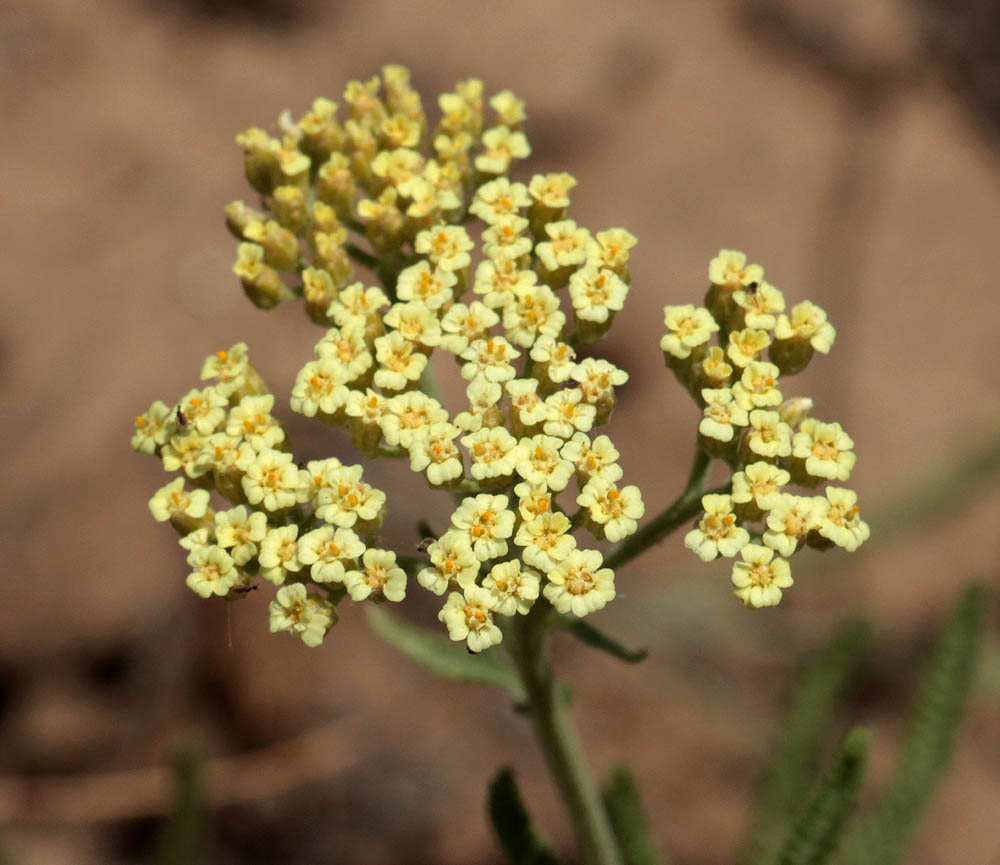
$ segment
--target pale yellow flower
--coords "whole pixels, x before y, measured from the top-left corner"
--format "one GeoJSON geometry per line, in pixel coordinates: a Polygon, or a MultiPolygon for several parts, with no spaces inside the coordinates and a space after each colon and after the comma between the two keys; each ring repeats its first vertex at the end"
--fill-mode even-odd
{"type": "Polygon", "coordinates": [[[335,624],[337,617],[336,611],[332,604],[316,594],[308,594],[305,586],[300,583],[293,583],[279,589],[269,607],[270,621],[270,631],[274,633],[285,631],[298,635],[306,646],[313,647],[319,646],[328,630],[335,624]]]}
{"type": "Polygon", "coordinates": [[[314,417],[319,413],[333,418],[345,405],[350,392],[346,384],[346,371],[344,365],[331,357],[320,360],[307,362],[297,375],[290,399],[291,410],[309,417],[314,417]]]}
{"type": "Polygon", "coordinates": [[[749,363],[760,360],[761,354],[771,343],[770,337],[766,331],[747,327],[743,330],[731,332],[729,336],[729,343],[726,351],[727,355],[734,365],[740,368],[746,367],[749,363]]]}
{"type": "Polygon", "coordinates": [[[454,288],[458,281],[455,273],[450,270],[434,269],[428,261],[422,261],[401,271],[397,280],[396,291],[397,297],[402,301],[419,301],[431,310],[437,310],[449,303],[453,298],[454,288]]]}
{"type": "Polygon", "coordinates": [[[807,341],[813,349],[824,354],[828,353],[832,347],[836,334],[835,328],[828,321],[825,311],[809,301],[803,301],[792,308],[790,317],[785,315],[778,316],[775,328],[775,336],[777,340],[801,339],[807,341]]]}
{"type": "Polygon", "coordinates": [[[529,225],[528,220],[515,214],[496,219],[484,231],[482,237],[483,252],[491,261],[506,260],[519,261],[532,251],[532,239],[524,233],[529,225]]]}
{"type": "Polygon", "coordinates": [[[847,488],[827,487],[825,491],[825,498],[816,496],[818,532],[821,536],[850,552],[855,550],[870,537],[870,529],[867,523],[860,519],[856,492],[847,488]]]}
{"type": "Polygon", "coordinates": [[[523,348],[531,348],[538,339],[544,336],[555,338],[562,332],[566,323],[566,315],[561,311],[559,300],[551,288],[545,285],[534,285],[528,290],[515,292],[511,300],[503,309],[503,325],[506,336],[510,342],[523,348]]]}
{"type": "Polygon", "coordinates": [[[593,477],[584,487],[576,500],[579,505],[588,509],[587,514],[588,527],[597,535],[615,543],[634,533],[638,526],[637,521],[644,515],[645,510],[639,489],[633,485],[624,486],[620,491],[615,484],[593,477]]]}
{"type": "Polygon", "coordinates": [[[206,489],[199,489],[188,491],[184,489],[184,478],[178,477],[157,491],[148,503],[150,512],[155,520],[161,522],[168,520],[184,533],[191,531],[201,526],[211,524],[212,518],[209,507],[210,495],[206,489]]]}
{"type": "Polygon", "coordinates": [[[379,367],[375,370],[374,381],[375,385],[386,390],[395,391],[404,390],[409,384],[418,381],[428,362],[427,356],[418,350],[415,344],[406,339],[399,331],[393,331],[388,334],[375,339],[375,349],[379,367]]]}
{"type": "Polygon", "coordinates": [[[790,473],[767,462],[760,461],[747,465],[743,471],[736,472],[732,478],[732,500],[734,504],[748,506],[748,518],[756,519],[764,512],[769,511],[777,505],[782,495],[781,488],[790,482],[790,473]]]}
{"type": "Polygon", "coordinates": [[[585,400],[592,404],[610,407],[614,402],[614,388],[625,384],[629,377],[627,372],[618,368],[606,360],[600,358],[588,357],[574,367],[572,377],[578,384],[583,392],[585,400]]]}
{"type": "Polygon", "coordinates": [[[227,549],[235,564],[242,567],[259,553],[259,544],[267,533],[267,515],[260,511],[249,511],[243,504],[232,509],[215,513],[215,535],[217,544],[221,547],[227,549]]]}
{"type": "Polygon", "coordinates": [[[419,351],[429,354],[435,346],[439,345],[441,338],[441,327],[436,313],[419,301],[393,304],[384,316],[384,323],[393,328],[407,340],[415,345],[419,351]]]}
{"type": "Polygon", "coordinates": [[[532,198],[544,206],[551,209],[561,209],[566,208],[570,205],[569,193],[577,184],[577,180],[570,174],[564,173],[537,174],[532,177],[528,187],[528,191],[532,198]]]}
{"type": "Polygon", "coordinates": [[[568,518],[562,513],[547,511],[521,524],[514,538],[514,543],[523,548],[522,557],[527,564],[545,573],[549,571],[559,562],[565,559],[576,546],[576,542],[572,534],[572,527],[568,518]]]}
{"type": "Polygon", "coordinates": [[[300,469],[300,484],[308,495],[307,500],[316,505],[321,490],[330,488],[333,482],[331,473],[342,466],[341,461],[333,456],[322,460],[313,460],[306,463],[305,469],[300,469]]]}
{"type": "Polygon", "coordinates": [[[405,599],[406,587],[406,574],[396,563],[396,554],[392,551],[370,548],[363,553],[360,570],[347,571],[342,580],[352,600],[358,602],[371,598],[378,600],[384,599],[393,602],[400,602],[405,599]]]}
{"type": "Polygon", "coordinates": [[[522,569],[520,561],[515,560],[495,564],[489,574],[483,581],[483,588],[492,594],[495,600],[494,613],[507,616],[526,615],[539,595],[540,587],[539,575],[528,569],[522,569]]]}
{"type": "Polygon", "coordinates": [[[472,379],[467,387],[466,392],[469,403],[469,410],[459,413],[454,419],[455,425],[468,432],[474,432],[485,426],[495,426],[503,422],[503,417],[496,405],[502,397],[503,389],[499,382],[489,381],[484,377],[480,376],[472,379]]]}
{"type": "Polygon", "coordinates": [[[130,443],[132,448],[139,453],[153,454],[158,446],[165,444],[173,429],[174,423],[171,417],[173,409],[160,400],[155,400],[147,412],[134,418],[135,432],[130,443]]]}
{"type": "MultiPolygon", "coordinates": [[[[182,469],[188,478],[195,479],[205,474],[211,469],[204,461],[205,448],[209,439],[193,431],[188,431],[183,434],[172,434],[160,450],[160,458],[164,469],[169,472],[176,471],[182,469]]],[[[178,430],[177,425],[172,423],[172,430],[178,430]]]]}
{"type": "Polygon", "coordinates": [[[412,441],[409,446],[410,466],[413,471],[426,473],[427,481],[434,486],[440,486],[461,478],[464,472],[462,455],[453,441],[462,432],[456,425],[440,421],[427,427],[424,435],[412,441]]]}
{"type": "Polygon", "coordinates": [[[392,446],[399,446],[409,449],[416,440],[425,436],[431,425],[448,421],[448,413],[437,400],[419,391],[411,391],[388,399],[381,415],[381,427],[386,443],[392,446]]]}
{"type": "Polygon", "coordinates": [[[792,450],[790,426],[782,421],[778,412],[756,409],[749,412],[749,424],[743,444],[750,455],[770,461],[791,455],[792,450]]]}
{"type": "Polygon", "coordinates": [[[272,449],[255,452],[250,460],[240,463],[245,473],[242,479],[242,487],[247,500],[251,505],[259,505],[269,512],[281,511],[307,500],[309,492],[301,483],[299,472],[292,460],[292,454],[272,449]]]}
{"type": "Polygon", "coordinates": [[[516,292],[520,293],[529,289],[537,283],[537,275],[534,271],[520,269],[517,261],[510,259],[499,259],[495,260],[486,259],[477,266],[473,283],[473,292],[481,296],[485,305],[492,309],[501,309],[511,302],[516,292]]]}
{"type": "Polygon", "coordinates": [[[522,439],[522,447],[519,452],[516,467],[517,472],[525,481],[534,486],[543,485],[555,492],[565,489],[574,472],[574,464],[560,454],[564,444],[561,438],[544,434],[539,434],[529,438],[522,439]]]}
{"type": "MultiPolygon", "coordinates": [[[[470,457],[470,474],[478,481],[485,482],[508,479],[514,474],[515,466],[519,464],[521,453],[518,440],[502,426],[484,427],[461,438],[462,445],[468,449],[470,457]]],[[[489,484],[494,489],[497,484],[489,484]]]]}
{"type": "Polygon", "coordinates": [[[733,557],[750,541],[749,534],[744,528],[737,525],[737,519],[734,513],[732,500],[729,495],[710,494],[702,497],[703,515],[696,527],[685,536],[684,544],[704,561],[709,562],[720,556],[733,557]]]}
{"type": "Polygon", "coordinates": [[[782,596],[782,589],[790,587],[793,583],[788,562],[782,557],[775,558],[775,550],[756,544],[746,544],[741,551],[743,561],[735,563],[733,567],[732,579],[735,595],[742,600],[745,606],[758,608],[778,605],[782,596]]]}
{"type": "Polygon", "coordinates": [[[746,327],[763,330],[772,330],[776,327],[777,315],[783,312],[785,308],[785,302],[782,293],[768,282],[761,280],[755,289],[737,289],[732,296],[735,303],[744,313],[744,322],[746,327]]]}
{"type": "Polygon", "coordinates": [[[453,303],[441,319],[440,323],[443,334],[440,340],[440,348],[460,356],[473,340],[486,338],[489,329],[500,322],[498,314],[478,300],[469,304],[453,303]]]}
{"type": "Polygon", "coordinates": [[[298,558],[303,567],[309,567],[311,578],[318,583],[343,582],[346,571],[357,567],[357,560],[365,551],[365,546],[353,530],[325,525],[303,535],[298,541],[298,558]]]}
{"type": "Polygon", "coordinates": [[[531,348],[530,355],[533,362],[532,369],[532,375],[539,380],[540,384],[549,385],[559,385],[569,380],[576,367],[575,361],[576,353],[572,347],[551,337],[541,336],[531,348]]]}
{"type": "Polygon", "coordinates": [[[461,372],[463,378],[470,380],[482,377],[488,381],[502,383],[515,377],[516,372],[511,362],[521,355],[504,337],[493,337],[488,339],[479,339],[472,342],[460,356],[466,362],[463,366],[461,372]]]}
{"type": "Polygon", "coordinates": [[[747,257],[743,252],[732,250],[722,249],[716,257],[710,262],[708,271],[709,281],[713,284],[733,290],[759,282],[763,279],[764,272],[761,266],[754,264],[747,264],[747,257]]]}
{"type": "Polygon", "coordinates": [[[477,170],[485,174],[506,174],[514,159],[523,159],[530,155],[531,149],[526,137],[522,132],[514,131],[505,126],[496,126],[485,131],[482,136],[483,153],[476,157],[474,163],[477,170]]]}
{"type": "Polygon", "coordinates": [[[712,389],[719,389],[729,385],[733,372],[733,367],[727,362],[722,348],[718,346],[710,346],[705,357],[698,366],[699,379],[712,389]]]}
{"type": "Polygon", "coordinates": [[[522,520],[530,521],[541,515],[552,511],[552,492],[546,485],[533,485],[526,481],[522,481],[514,487],[514,492],[518,499],[518,512],[522,520]]]}
{"type": "Polygon", "coordinates": [[[239,404],[229,411],[225,432],[231,436],[242,436],[251,446],[260,451],[276,447],[285,440],[285,432],[278,422],[270,413],[274,404],[274,396],[270,394],[257,396],[246,396],[241,399],[239,404]]]}
{"type": "Polygon", "coordinates": [[[203,436],[210,435],[226,424],[228,398],[222,393],[212,386],[201,389],[192,389],[179,401],[176,408],[178,423],[183,419],[183,424],[203,436]]]}
{"type": "Polygon", "coordinates": [[[342,371],[340,375],[342,382],[349,385],[357,381],[370,370],[374,362],[365,337],[365,327],[359,319],[354,319],[344,327],[330,328],[314,347],[314,352],[320,360],[333,360],[339,364],[342,371]]]}
{"type": "Polygon", "coordinates": [[[447,627],[450,639],[457,642],[466,641],[470,651],[476,653],[502,642],[502,633],[493,620],[493,611],[498,603],[496,597],[487,589],[472,585],[465,588],[463,592],[454,592],[450,594],[445,605],[439,613],[438,618],[447,627]]]}
{"type": "Polygon", "coordinates": [[[701,395],[706,404],[698,429],[701,435],[724,443],[732,441],[735,435],[735,428],[746,426],[749,421],[747,412],[736,403],[729,388],[709,389],[701,389],[701,395]]]}
{"type": "Polygon", "coordinates": [[[485,223],[493,224],[513,215],[518,215],[520,210],[530,205],[531,200],[523,183],[512,183],[507,177],[499,177],[479,186],[469,207],[469,212],[477,216],[485,223]]]}
{"type": "Polygon", "coordinates": [[[624,281],[629,282],[629,274],[628,263],[630,255],[630,250],[637,244],[637,238],[625,229],[621,228],[614,228],[598,232],[588,247],[587,256],[587,263],[600,268],[606,268],[612,271],[624,281]]]}
{"type": "Polygon", "coordinates": [[[522,433],[537,427],[543,422],[547,413],[544,403],[537,393],[539,383],[536,378],[513,379],[505,383],[505,388],[511,399],[511,417],[516,429],[520,426],[522,433]]]}
{"type": "Polygon", "coordinates": [[[355,465],[341,467],[330,471],[330,487],[320,490],[317,502],[316,515],[322,520],[343,528],[354,528],[362,524],[380,524],[384,513],[386,495],[383,492],[374,488],[361,480],[363,466],[355,465]]]}
{"type": "Polygon", "coordinates": [[[586,260],[587,250],[592,237],[587,229],[578,226],[574,220],[567,219],[546,224],[544,230],[549,239],[535,245],[535,254],[546,270],[553,272],[565,267],[580,267],[586,260]]]}
{"type": "Polygon", "coordinates": [[[576,431],[587,432],[592,428],[596,415],[596,407],[583,401],[583,391],[579,387],[557,391],[546,398],[545,403],[547,413],[543,428],[543,433],[568,440],[576,431]]]}
{"type": "Polygon", "coordinates": [[[491,97],[489,103],[496,113],[498,123],[513,128],[519,127],[525,121],[525,103],[509,90],[503,90],[491,97]]]}
{"type": "Polygon", "coordinates": [[[719,331],[719,326],[707,309],[688,305],[664,306],[664,320],[668,331],[661,340],[660,347],[667,354],[678,359],[685,359],[689,357],[693,349],[708,342],[713,332],[719,331]]]}
{"type": "Polygon", "coordinates": [[[241,576],[234,566],[232,558],[218,545],[194,548],[187,558],[187,562],[194,570],[186,577],[186,585],[202,598],[207,598],[213,595],[224,596],[241,581],[241,576]]]}
{"type": "Polygon", "coordinates": [[[365,288],[362,283],[358,282],[344,288],[329,307],[327,314],[339,328],[346,328],[353,324],[359,325],[370,334],[381,333],[383,329],[381,325],[381,311],[390,304],[388,298],[380,288],[374,287],[365,288]]]}
{"type": "Polygon", "coordinates": [[[573,274],[569,280],[569,293],[578,320],[599,323],[607,322],[612,315],[623,308],[628,291],[628,285],[610,269],[598,269],[596,265],[587,265],[573,274]]]}
{"type": "Polygon", "coordinates": [[[581,617],[601,609],[615,597],[614,574],[610,568],[602,568],[603,558],[599,551],[578,549],[570,552],[565,559],[555,565],[547,574],[548,582],[542,591],[558,612],[581,617]]]}
{"type": "Polygon", "coordinates": [[[418,583],[425,588],[437,595],[442,595],[450,586],[466,587],[474,585],[481,566],[480,560],[475,556],[468,534],[452,528],[428,546],[427,551],[431,561],[432,567],[422,569],[417,576],[418,583]]]}
{"type": "Polygon", "coordinates": [[[839,423],[825,423],[813,418],[807,418],[802,423],[792,439],[792,457],[804,467],[806,474],[814,479],[836,480],[843,482],[848,479],[856,461],[856,456],[852,451],[854,443],[850,436],[845,433],[839,423]]]}
{"type": "Polygon", "coordinates": [[[592,441],[585,433],[577,432],[563,447],[562,456],[574,465],[581,488],[594,478],[612,485],[623,476],[623,471],[617,462],[620,455],[608,436],[602,434],[592,441]]]}
{"type": "Polygon", "coordinates": [[[409,147],[402,146],[392,150],[381,150],[371,162],[371,170],[374,175],[394,186],[399,186],[415,176],[419,176],[423,170],[425,159],[421,153],[409,147]]]}
{"type": "Polygon", "coordinates": [[[480,494],[473,498],[465,498],[452,516],[451,521],[455,528],[467,534],[476,556],[481,562],[506,555],[508,548],[506,539],[512,537],[515,515],[508,508],[508,498],[504,495],[480,494]]]}
{"type": "Polygon", "coordinates": [[[752,361],[744,367],[740,380],[733,385],[732,390],[735,401],[747,411],[779,405],[784,400],[777,386],[780,372],[777,366],[768,362],[752,361]]]}
{"type": "Polygon", "coordinates": [[[779,555],[788,558],[804,543],[809,532],[818,528],[817,498],[780,494],[772,505],[766,517],[766,530],[763,535],[763,544],[777,551],[779,555]]]}
{"type": "Polygon", "coordinates": [[[261,576],[276,585],[283,584],[288,574],[301,570],[303,565],[298,556],[298,526],[293,524],[270,529],[260,543],[260,551],[258,557],[261,576]]]}
{"type": "Polygon", "coordinates": [[[414,249],[417,253],[426,255],[431,263],[440,271],[452,272],[467,268],[471,262],[469,251],[474,248],[474,244],[462,226],[442,224],[418,233],[414,242],[414,249]]]}

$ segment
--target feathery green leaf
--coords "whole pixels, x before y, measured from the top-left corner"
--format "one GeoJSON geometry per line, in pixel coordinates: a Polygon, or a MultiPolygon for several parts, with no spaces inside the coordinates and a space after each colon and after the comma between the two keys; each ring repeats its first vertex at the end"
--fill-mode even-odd
{"type": "Polygon", "coordinates": [[[867,730],[857,727],[850,731],[843,741],[833,763],[795,822],[788,839],[778,857],[778,865],[824,865],[837,846],[844,828],[856,805],[859,791],[865,775],[870,734],[867,730]]]}
{"type": "Polygon", "coordinates": [[[663,860],[657,853],[649,828],[647,815],[644,809],[636,780],[630,770],[623,763],[612,768],[602,792],[603,800],[625,865],[663,865],[663,860]]]}
{"type": "Polygon", "coordinates": [[[851,833],[845,845],[845,860],[853,865],[892,865],[899,862],[952,752],[958,726],[965,709],[981,634],[985,608],[985,591],[981,585],[973,585],[966,590],[956,604],[949,621],[939,637],[923,678],[916,704],[893,776],[874,809],[851,833]]]}
{"type": "Polygon", "coordinates": [[[489,815],[499,841],[512,865],[557,865],[557,860],[546,843],[537,833],[520,795],[512,768],[504,767],[494,778],[489,787],[488,802],[489,815]]]}
{"type": "Polygon", "coordinates": [[[475,682],[504,688],[511,693],[516,701],[524,701],[523,689],[517,671],[500,652],[469,653],[464,644],[451,641],[447,636],[402,622],[383,609],[372,607],[367,610],[369,623],[374,633],[432,673],[453,681],[475,682]]]}
{"type": "Polygon", "coordinates": [[[747,846],[746,862],[750,865],[771,865],[788,831],[791,818],[815,781],[820,751],[828,733],[836,704],[843,689],[862,658],[870,640],[870,628],[865,622],[855,621],[844,624],[821,649],[805,661],[793,690],[781,735],[777,738],[771,763],[765,773],[757,813],[747,846]]]}

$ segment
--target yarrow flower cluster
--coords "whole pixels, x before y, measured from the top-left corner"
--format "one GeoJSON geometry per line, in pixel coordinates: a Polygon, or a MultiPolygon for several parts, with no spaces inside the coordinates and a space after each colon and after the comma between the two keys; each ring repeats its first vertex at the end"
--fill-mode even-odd
{"type": "Polygon", "coordinates": [[[399,457],[457,503],[446,531],[403,553],[378,546],[387,495],[365,482],[363,465],[344,465],[334,458],[296,463],[269,393],[241,342],[206,359],[201,374],[206,384],[169,406],[159,400],[135,420],[134,449],[158,456],[166,470],[183,472],[149,501],[153,516],[174,525],[188,554],[188,586],[199,595],[231,598],[268,582],[278,588],[270,609],[271,631],[289,631],[315,647],[336,621],[340,600],[402,602],[410,580],[446,600],[438,616],[452,638],[476,653],[502,641],[502,618],[526,614],[541,596],[563,615],[586,616],[615,598],[614,575],[599,550],[577,545],[583,529],[596,541],[618,542],[635,532],[645,509],[638,487],[624,484],[614,443],[596,429],[608,422],[627,373],[603,358],[577,356],[578,346],[605,336],[630,289],[629,254],[637,239],[620,227],[592,233],[569,217],[570,193],[577,181],[568,173],[536,174],[526,183],[510,179],[516,161],[529,156],[523,103],[507,90],[485,99],[482,81],[470,78],[437,99],[441,117],[432,133],[407,69],[387,65],[380,77],[349,83],[343,95],[347,117],[338,120],[338,104],[321,98],[296,122],[286,111],[273,133],[254,127],[238,136],[249,183],[261,197],[259,209],[239,200],[226,206],[227,225],[240,241],[234,268],[248,297],[264,310],[300,297],[310,318],[327,329],[291,386],[290,409],[347,431],[364,458],[399,457]],[[430,359],[435,352],[457,363],[466,386],[466,403],[452,414],[436,395],[430,359]],[[379,275],[381,289],[354,280],[355,263],[379,275]]]}
{"type": "Polygon", "coordinates": [[[733,470],[729,492],[702,497],[703,514],[685,539],[685,545],[706,562],[721,556],[742,559],[732,567],[733,592],[749,607],[775,606],[793,581],[788,559],[805,545],[821,549],[836,545],[853,552],[869,537],[869,526],[860,518],[856,492],[841,486],[828,486],[823,495],[797,495],[787,491],[789,483],[813,490],[825,482],[846,483],[855,464],[854,442],[838,423],[821,421],[811,416],[814,401],[805,397],[785,397],[782,380],[804,369],[816,351],[824,355],[831,350],[836,332],[822,309],[806,300],[787,311],[783,294],[765,280],[761,266],[749,263],[742,252],[722,249],[709,265],[710,286],[704,308],[691,305],[665,306],[666,332],[660,343],[667,365],[693,396],[704,414],[698,426],[699,446],[708,456],[724,460],[733,470]]]}

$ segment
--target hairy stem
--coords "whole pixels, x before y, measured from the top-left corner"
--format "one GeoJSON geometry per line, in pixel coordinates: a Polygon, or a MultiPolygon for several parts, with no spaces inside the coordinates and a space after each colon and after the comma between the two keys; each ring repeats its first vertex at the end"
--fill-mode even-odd
{"type": "Polygon", "coordinates": [[[711,458],[700,449],[696,449],[694,460],[686,487],[679,497],[663,511],[634,534],[615,545],[608,551],[604,558],[606,567],[616,568],[627,563],[652,546],[658,543],[694,516],[701,508],[701,499],[704,493],[723,493],[729,490],[728,484],[706,491],[704,485],[710,468],[711,458]]]}
{"type": "Polygon", "coordinates": [[[540,597],[528,615],[516,617],[509,647],[523,684],[537,737],[558,790],[566,807],[578,841],[582,861],[587,865],[622,865],[621,855],[599,793],[587,767],[565,697],[557,686],[547,655],[546,647],[549,615],[553,610],[547,601],[540,597]]]}

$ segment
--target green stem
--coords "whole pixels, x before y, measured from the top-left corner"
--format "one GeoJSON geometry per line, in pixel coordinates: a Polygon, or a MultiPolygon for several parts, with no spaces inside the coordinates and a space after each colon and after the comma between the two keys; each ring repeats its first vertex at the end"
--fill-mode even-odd
{"type": "MultiPolygon", "coordinates": [[[[695,455],[687,485],[679,497],[661,513],[635,533],[612,547],[604,557],[606,567],[617,568],[627,563],[652,546],[658,543],[697,513],[701,508],[701,498],[705,492],[704,487],[712,459],[700,449],[696,449],[695,455]]],[[[710,493],[723,493],[728,491],[729,484],[706,491],[710,493]]]]}
{"type": "Polygon", "coordinates": [[[582,861],[587,865],[622,865],[622,858],[597,788],[588,770],[565,697],[557,687],[546,652],[548,618],[553,608],[541,597],[527,616],[515,616],[509,648],[523,683],[536,734],[556,785],[566,807],[579,844],[582,861]]]}
{"type": "Polygon", "coordinates": [[[347,242],[344,247],[349,257],[356,262],[373,271],[376,271],[380,264],[380,259],[376,256],[359,247],[353,243],[347,242]]]}

